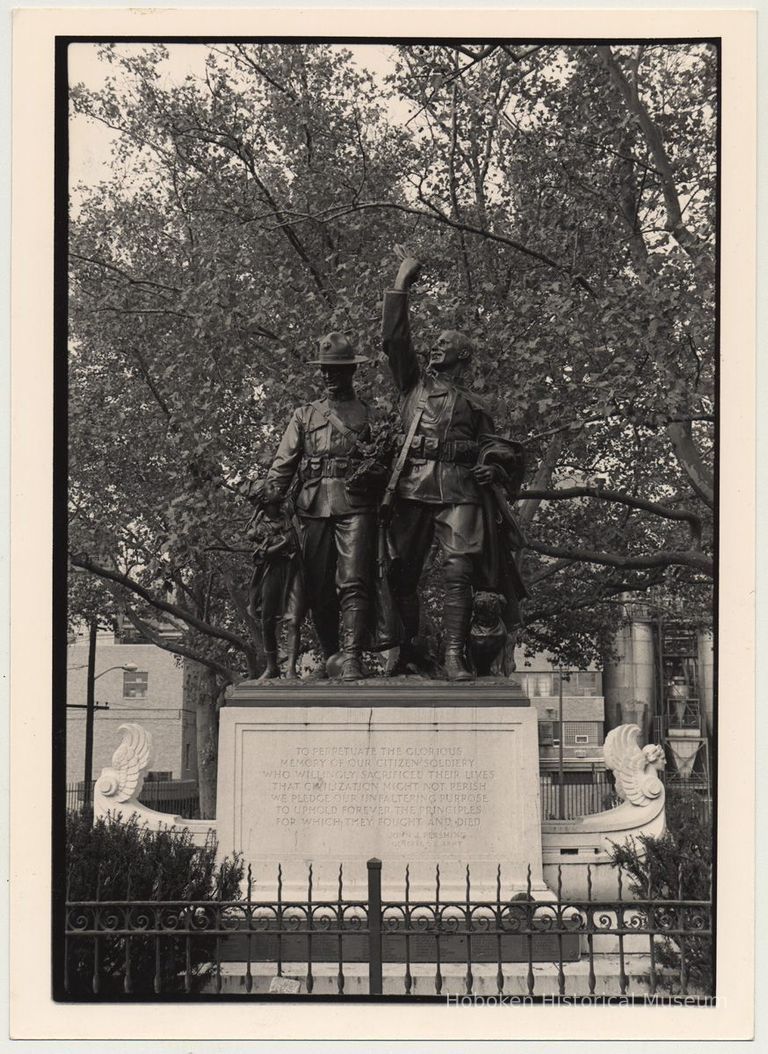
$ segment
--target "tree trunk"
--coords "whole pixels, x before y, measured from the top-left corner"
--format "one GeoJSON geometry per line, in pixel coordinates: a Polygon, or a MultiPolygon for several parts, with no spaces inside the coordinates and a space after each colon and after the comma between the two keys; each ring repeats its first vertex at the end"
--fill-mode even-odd
{"type": "MultiPolygon", "coordinates": [[[[536,490],[548,488],[556,465],[564,446],[565,437],[563,432],[558,432],[551,439],[538,467],[529,489],[536,490]]],[[[520,503],[518,513],[518,521],[523,532],[531,525],[541,503],[541,499],[526,499],[520,503]]]]}
{"type": "Polygon", "coordinates": [[[714,483],[711,471],[704,463],[692,436],[690,423],[671,422],[667,426],[667,433],[672,443],[676,455],[696,493],[710,508],[714,508],[714,483]]]}
{"type": "Polygon", "coordinates": [[[714,279],[714,256],[707,243],[686,226],[679,196],[675,169],[666,150],[660,130],[650,115],[640,95],[638,80],[639,54],[635,60],[633,75],[629,78],[609,46],[599,46],[597,50],[630,115],[634,118],[642,133],[655,168],[655,175],[660,184],[665,206],[667,229],[680,247],[691,259],[699,277],[710,285],[714,279]]]}
{"type": "Polygon", "coordinates": [[[184,708],[194,711],[196,719],[197,767],[201,818],[216,818],[217,741],[218,733],[217,699],[219,691],[215,674],[208,668],[190,659],[184,659],[184,708]]]}

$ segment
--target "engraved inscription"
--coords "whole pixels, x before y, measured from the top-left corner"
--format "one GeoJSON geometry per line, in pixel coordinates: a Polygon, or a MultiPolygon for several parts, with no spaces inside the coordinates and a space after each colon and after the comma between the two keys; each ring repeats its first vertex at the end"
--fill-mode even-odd
{"type": "Polygon", "coordinates": [[[388,845],[401,849],[418,848],[428,842],[432,845],[456,846],[481,827],[486,807],[492,799],[495,770],[486,767],[461,746],[408,745],[407,746],[323,746],[297,747],[278,756],[274,765],[264,765],[260,773],[267,792],[272,823],[278,828],[300,830],[331,828],[335,833],[386,830],[388,845]]]}

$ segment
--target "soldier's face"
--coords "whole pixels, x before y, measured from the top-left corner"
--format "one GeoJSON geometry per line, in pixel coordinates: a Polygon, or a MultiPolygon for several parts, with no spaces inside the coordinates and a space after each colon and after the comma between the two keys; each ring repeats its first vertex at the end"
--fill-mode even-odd
{"type": "Polygon", "coordinates": [[[352,390],[352,382],[356,367],[354,364],[343,364],[339,365],[322,365],[320,369],[326,391],[331,396],[348,395],[352,390]]]}
{"type": "Polygon", "coordinates": [[[433,346],[430,350],[429,365],[437,370],[445,370],[450,368],[458,362],[469,358],[466,337],[458,331],[452,330],[444,330],[438,336],[433,346]]]}

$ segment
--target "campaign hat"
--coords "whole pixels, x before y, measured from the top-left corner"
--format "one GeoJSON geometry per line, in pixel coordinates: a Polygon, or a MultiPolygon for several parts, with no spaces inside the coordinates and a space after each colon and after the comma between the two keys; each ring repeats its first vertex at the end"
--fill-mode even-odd
{"type": "Polygon", "coordinates": [[[319,358],[308,360],[311,365],[347,365],[364,363],[369,361],[368,357],[357,356],[351,342],[343,333],[334,331],[322,337],[319,342],[319,358]]]}

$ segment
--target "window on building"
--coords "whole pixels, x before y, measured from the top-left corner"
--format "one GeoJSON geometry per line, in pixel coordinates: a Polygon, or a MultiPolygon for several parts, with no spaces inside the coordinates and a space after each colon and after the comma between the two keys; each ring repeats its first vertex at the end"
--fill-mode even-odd
{"type": "Polygon", "coordinates": [[[565,671],[561,674],[559,670],[547,672],[532,672],[523,674],[522,679],[524,691],[531,697],[558,697],[560,689],[560,681],[562,675],[562,687],[564,696],[576,696],[595,697],[600,695],[602,691],[601,674],[596,671],[565,671]]]}
{"type": "Polygon", "coordinates": [[[565,723],[565,737],[564,741],[566,745],[572,745],[588,743],[596,744],[598,741],[598,724],[595,722],[582,722],[570,721],[565,723]]]}
{"type": "Polygon", "coordinates": [[[123,698],[143,698],[147,696],[148,690],[148,671],[124,671],[123,678],[123,698]]]}
{"type": "Polygon", "coordinates": [[[539,745],[542,746],[552,745],[554,737],[554,722],[550,721],[540,721],[538,725],[539,741],[539,745]]]}
{"type": "Polygon", "coordinates": [[[153,782],[170,781],[172,778],[172,772],[163,770],[150,770],[145,777],[145,782],[153,782]]]}
{"type": "Polygon", "coordinates": [[[190,764],[191,748],[191,744],[188,740],[185,744],[184,765],[185,769],[189,770],[190,764]]]}
{"type": "Polygon", "coordinates": [[[596,671],[580,671],[572,678],[575,680],[579,695],[588,696],[595,696],[599,695],[601,691],[600,676],[596,671]]]}

